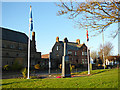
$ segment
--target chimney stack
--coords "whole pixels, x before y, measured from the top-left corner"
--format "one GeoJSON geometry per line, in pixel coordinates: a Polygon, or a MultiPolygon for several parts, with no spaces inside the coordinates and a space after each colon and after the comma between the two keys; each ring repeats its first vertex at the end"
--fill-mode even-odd
{"type": "Polygon", "coordinates": [[[59,42],[59,37],[56,37],[56,42],[59,42]]]}
{"type": "Polygon", "coordinates": [[[77,39],[76,42],[78,44],[80,44],[80,39],[77,39]]]}
{"type": "Polygon", "coordinates": [[[32,40],[35,41],[35,32],[32,32],[32,40]]]}

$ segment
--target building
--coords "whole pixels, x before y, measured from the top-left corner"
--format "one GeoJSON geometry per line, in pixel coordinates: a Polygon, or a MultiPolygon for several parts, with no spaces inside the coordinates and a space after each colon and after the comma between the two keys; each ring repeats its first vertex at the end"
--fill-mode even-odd
{"type": "Polygon", "coordinates": [[[49,65],[49,54],[43,54],[45,55],[41,55],[41,62],[40,63],[41,69],[45,69],[43,70],[47,69],[48,71],[49,65]]]}
{"type": "Polygon", "coordinates": [[[120,56],[107,56],[106,59],[106,65],[115,65],[120,64],[120,56]]]}
{"type": "Polygon", "coordinates": [[[49,54],[44,54],[40,56],[42,57],[41,58],[49,59],[49,54]]]}
{"type": "MultiPolygon", "coordinates": [[[[24,33],[8,29],[4,28],[1,28],[0,26],[0,30],[2,30],[2,38],[0,38],[0,39],[2,43],[2,66],[7,65],[13,65],[16,61],[24,67],[27,67],[28,50],[28,36],[24,33]]],[[[36,32],[32,32],[32,40],[30,41],[31,43],[31,54],[30,61],[31,59],[30,63],[32,67],[33,66],[38,63],[40,62],[41,56],[41,52],[35,52],[37,51],[36,48],[35,33],[36,32]]]]}
{"type": "MultiPolygon", "coordinates": [[[[87,67],[87,62],[88,64],[87,57],[87,46],[83,43],[84,44],[80,44],[80,40],[78,39],[77,38],[76,42],[70,42],[68,41],[67,45],[69,60],[71,64],[79,65],[77,64],[83,64],[83,66],[87,67]]],[[[52,68],[57,68],[61,63],[62,65],[62,57],[64,53],[63,49],[64,51],[64,45],[63,41],[59,41],[59,37],[56,37],[56,41],[53,47],[52,46],[51,58],[51,62],[52,68]]]]}

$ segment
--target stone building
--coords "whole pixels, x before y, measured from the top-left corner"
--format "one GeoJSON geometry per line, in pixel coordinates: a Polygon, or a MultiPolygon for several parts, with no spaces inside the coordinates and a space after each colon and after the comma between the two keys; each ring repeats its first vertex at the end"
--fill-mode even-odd
{"type": "MultiPolygon", "coordinates": [[[[11,65],[15,63],[16,61],[20,64],[24,66],[22,67],[27,67],[28,50],[28,36],[24,33],[8,29],[4,28],[1,28],[0,26],[0,30],[2,30],[2,38],[0,38],[0,39],[2,42],[2,66],[7,65],[11,65]]],[[[35,33],[36,32],[32,32],[32,40],[30,41],[31,43],[31,54],[30,61],[31,59],[30,63],[32,67],[33,66],[38,63],[40,62],[41,56],[41,52],[35,52],[37,51],[36,48],[35,33]]]]}
{"type": "MultiPolygon", "coordinates": [[[[79,65],[77,64],[83,64],[83,66],[87,67],[87,62],[88,64],[87,57],[87,46],[83,43],[84,44],[80,44],[80,40],[78,39],[77,38],[76,42],[70,42],[68,41],[67,45],[69,60],[71,64],[79,65]]],[[[63,41],[59,41],[59,37],[56,37],[56,41],[53,47],[52,46],[51,58],[51,62],[52,68],[57,68],[61,63],[62,65],[62,57],[64,52],[63,49],[64,51],[64,46],[63,41]]]]}

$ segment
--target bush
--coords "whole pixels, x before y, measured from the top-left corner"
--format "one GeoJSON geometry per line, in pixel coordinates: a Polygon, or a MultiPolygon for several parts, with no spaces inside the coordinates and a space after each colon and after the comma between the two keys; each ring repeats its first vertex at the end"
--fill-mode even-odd
{"type": "Polygon", "coordinates": [[[23,68],[22,73],[23,77],[26,78],[27,78],[27,69],[25,68],[23,68]]]}
{"type": "Polygon", "coordinates": [[[75,65],[72,65],[72,69],[76,68],[75,67],[75,65]]]}
{"type": "Polygon", "coordinates": [[[6,71],[10,70],[10,66],[9,65],[5,65],[4,64],[3,69],[6,71]]]}
{"type": "Polygon", "coordinates": [[[75,66],[76,65],[71,65],[70,63],[70,71],[71,73],[73,68],[74,70],[75,66]]]}
{"type": "Polygon", "coordinates": [[[59,67],[59,69],[62,69],[62,64],[60,64],[59,67]]]}
{"type": "Polygon", "coordinates": [[[40,65],[38,64],[37,63],[34,67],[36,68],[34,69],[40,69],[40,65]]]}

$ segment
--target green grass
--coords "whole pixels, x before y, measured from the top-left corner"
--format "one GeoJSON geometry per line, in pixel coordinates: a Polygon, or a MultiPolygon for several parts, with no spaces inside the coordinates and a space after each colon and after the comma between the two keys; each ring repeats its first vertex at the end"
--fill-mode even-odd
{"type": "MultiPolygon", "coordinates": [[[[103,70],[105,69],[101,69],[99,70],[93,70],[89,73],[93,75],[94,74],[96,74],[108,71],[111,69],[107,69],[103,70]]],[[[88,74],[88,71],[84,71],[82,72],[72,73],[72,75],[84,75],[88,74]]]]}
{"type": "Polygon", "coordinates": [[[2,82],[2,88],[118,88],[118,69],[114,69],[110,70],[95,70],[94,72],[94,70],[90,73],[94,73],[93,75],[89,76],[80,77],[68,78],[60,78],[56,79],[58,78],[50,79],[28,79],[30,80],[24,79],[3,79],[2,82]]]}

